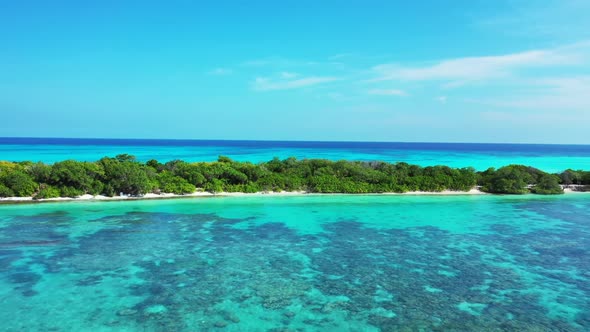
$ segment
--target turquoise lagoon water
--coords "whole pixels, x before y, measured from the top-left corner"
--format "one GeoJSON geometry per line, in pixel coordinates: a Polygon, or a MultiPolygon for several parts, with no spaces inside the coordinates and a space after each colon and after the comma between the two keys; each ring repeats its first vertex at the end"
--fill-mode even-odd
{"type": "Polygon", "coordinates": [[[299,142],[277,141],[223,141],[201,140],[136,140],[114,139],[59,139],[37,138],[0,138],[0,160],[21,161],[25,160],[53,162],[69,159],[92,161],[108,156],[124,153],[135,155],[141,161],[156,159],[163,161],[178,159],[190,161],[215,161],[219,155],[226,155],[236,160],[253,162],[268,161],[274,157],[321,158],[371,161],[376,160],[391,162],[402,161],[423,166],[436,165],[447,165],[453,167],[474,167],[479,170],[511,164],[523,164],[533,166],[548,172],[559,172],[568,168],[579,169],[590,169],[590,145],[545,145],[523,144],[426,143],[366,142],[299,142]]]}
{"type": "Polygon", "coordinates": [[[590,194],[573,194],[554,197],[524,196],[362,196],[238,197],[112,202],[84,202],[0,205],[0,331],[570,331],[590,331],[590,194]]]}

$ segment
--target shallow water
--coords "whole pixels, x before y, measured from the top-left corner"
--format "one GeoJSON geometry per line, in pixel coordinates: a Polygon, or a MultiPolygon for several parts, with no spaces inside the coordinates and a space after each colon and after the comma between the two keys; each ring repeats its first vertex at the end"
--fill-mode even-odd
{"type": "Polygon", "coordinates": [[[0,206],[0,331],[428,331],[590,331],[590,194],[573,194],[554,197],[524,196],[359,196],[237,197],[115,202],[76,202],[0,206]]]}
{"type": "Polygon", "coordinates": [[[224,155],[236,160],[256,162],[269,161],[274,157],[285,158],[291,157],[304,158],[321,158],[333,160],[350,160],[399,162],[401,161],[422,166],[445,165],[452,167],[474,167],[479,170],[511,164],[520,164],[529,165],[550,172],[560,172],[568,168],[577,169],[586,169],[590,163],[590,145],[487,144],[467,143],[407,143],[385,142],[320,142],[250,141],[158,140],[84,139],[0,138],[0,160],[21,161],[25,160],[40,161],[51,163],[68,159],[94,161],[106,156],[113,156],[124,153],[135,155],[141,161],[157,159],[163,162],[178,159],[189,161],[215,161],[219,155],[224,155]]]}

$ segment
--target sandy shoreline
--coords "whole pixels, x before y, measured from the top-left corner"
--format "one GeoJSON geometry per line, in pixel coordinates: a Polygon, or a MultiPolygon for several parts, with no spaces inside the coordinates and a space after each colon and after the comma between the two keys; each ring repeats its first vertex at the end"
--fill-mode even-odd
{"type": "MultiPolygon", "coordinates": [[[[57,202],[76,201],[112,201],[135,200],[164,199],[202,197],[257,197],[280,196],[297,196],[312,195],[316,196],[329,195],[373,195],[396,196],[447,196],[470,195],[493,195],[475,188],[468,191],[453,191],[447,190],[439,192],[434,192],[414,191],[402,193],[372,193],[358,194],[336,193],[310,193],[303,191],[297,191],[289,192],[285,191],[277,192],[259,192],[253,193],[231,192],[209,193],[211,192],[197,192],[190,194],[181,195],[168,193],[158,194],[149,193],[142,196],[117,196],[111,197],[99,195],[85,195],[74,198],[65,197],[34,200],[32,197],[12,197],[0,198],[0,204],[21,203],[57,202]]],[[[574,191],[569,188],[564,188],[564,194],[580,194],[585,192],[574,191]]]]}
{"type": "Polygon", "coordinates": [[[36,200],[31,197],[12,197],[0,198],[0,203],[8,203],[12,202],[17,203],[29,202],[33,203],[38,202],[82,201],[109,201],[132,200],[157,199],[183,198],[198,197],[256,197],[279,196],[293,196],[316,195],[445,195],[488,195],[477,189],[473,189],[469,191],[456,191],[426,192],[416,191],[401,193],[374,193],[358,194],[336,193],[311,193],[303,191],[293,191],[244,193],[242,192],[221,192],[217,193],[203,192],[197,192],[190,194],[186,194],[182,195],[169,193],[156,194],[150,193],[140,196],[117,196],[111,197],[100,195],[85,195],[74,198],[68,197],[41,199],[36,200]]]}

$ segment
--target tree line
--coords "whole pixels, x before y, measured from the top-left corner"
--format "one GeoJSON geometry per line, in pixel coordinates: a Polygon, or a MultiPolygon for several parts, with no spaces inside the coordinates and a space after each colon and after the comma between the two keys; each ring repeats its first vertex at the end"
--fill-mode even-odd
{"type": "Polygon", "coordinates": [[[260,163],[240,162],[221,156],[214,162],[201,162],[191,163],[179,160],[163,163],[153,160],[144,163],[137,161],[134,156],[123,154],[113,158],[106,157],[94,162],[67,160],[51,164],[28,162],[14,162],[0,161],[0,197],[32,197],[36,199],[62,197],[75,197],[86,194],[111,196],[124,195],[138,196],[148,193],[163,193],[186,194],[201,190],[214,193],[218,192],[303,191],[314,193],[371,193],[420,191],[437,192],[445,190],[466,191],[478,186],[485,192],[503,194],[563,194],[562,185],[580,185],[580,190],[590,190],[590,172],[570,169],[558,174],[551,174],[532,167],[520,165],[509,165],[498,169],[492,168],[479,172],[472,168],[452,168],[445,166],[431,166],[423,167],[402,162],[395,163],[313,159],[298,160],[294,158],[278,159],[260,163]]]}

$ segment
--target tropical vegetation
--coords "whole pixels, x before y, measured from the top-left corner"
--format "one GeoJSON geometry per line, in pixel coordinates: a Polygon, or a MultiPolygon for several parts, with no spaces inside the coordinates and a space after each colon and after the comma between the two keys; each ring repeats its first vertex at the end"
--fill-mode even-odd
{"type": "Polygon", "coordinates": [[[496,169],[492,168],[479,172],[472,168],[452,168],[445,166],[431,166],[423,167],[402,162],[397,163],[353,161],[333,161],[321,159],[302,159],[289,158],[282,160],[277,158],[263,163],[237,162],[221,155],[216,162],[189,162],[175,160],[164,163],[154,160],[143,163],[136,160],[134,156],[123,154],[112,158],[106,157],[94,162],[68,160],[51,164],[28,162],[0,162],[0,197],[33,197],[37,199],[61,197],[76,197],[84,194],[114,196],[121,195],[139,196],[148,193],[163,193],[188,194],[197,191],[219,192],[304,191],[314,193],[372,193],[420,191],[437,192],[445,190],[466,191],[478,186],[482,191],[500,194],[563,194],[562,186],[575,185],[581,190],[590,188],[590,172],[570,169],[558,174],[550,174],[529,166],[511,165],[496,169]]]}

